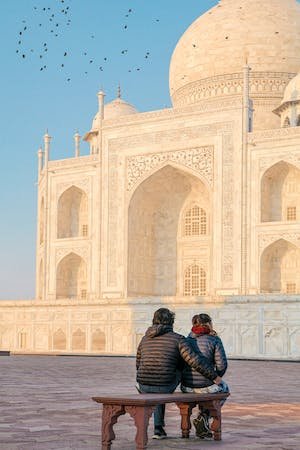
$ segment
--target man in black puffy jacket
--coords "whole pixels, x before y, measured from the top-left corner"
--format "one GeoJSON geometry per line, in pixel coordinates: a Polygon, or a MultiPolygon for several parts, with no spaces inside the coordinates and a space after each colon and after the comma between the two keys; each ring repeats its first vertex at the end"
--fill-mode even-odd
{"type": "MultiPolygon", "coordinates": [[[[207,360],[199,351],[194,351],[187,341],[185,337],[173,331],[173,327],[175,314],[166,308],[160,308],[154,314],[153,321],[153,325],[147,330],[138,347],[136,360],[137,374],[137,389],[142,393],[173,393],[180,381],[183,368],[185,363],[203,375],[213,383],[220,384],[222,380],[214,369],[214,365],[207,360]]],[[[154,439],[162,439],[167,436],[164,428],[165,405],[158,405],[154,412],[154,439]]]]}

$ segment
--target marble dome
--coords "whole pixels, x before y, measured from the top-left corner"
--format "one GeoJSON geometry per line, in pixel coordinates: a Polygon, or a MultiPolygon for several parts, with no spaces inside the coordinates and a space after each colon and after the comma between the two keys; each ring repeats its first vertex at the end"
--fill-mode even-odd
{"type": "MultiPolygon", "coordinates": [[[[112,101],[108,103],[104,106],[104,120],[114,119],[123,116],[132,114],[136,114],[138,112],[136,108],[118,96],[117,98],[112,101]]],[[[98,119],[99,113],[98,111],[93,120],[92,129],[96,129],[98,126],[98,119]]]]}
{"type": "Polygon", "coordinates": [[[173,53],[170,65],[170,92],[174,106],[179,106],[185,103],[197,102],[200,98],[195,95],[185,102],[183,98],[192,90],[198,90],[200,80],[213,79],[220,76],[241,73],[246,60],[254,73],[276,73],[277,78],[285,83],[282,89],[282,94],[287,83],[300,69],[300,4],[295,0],[221,0],[217,5],[198,18],[187,30],[180,39],[173,53]]]}
{"type": "Polygon", "coordinates": [[[298,75],[293,78],[287,86],[285,90],[284,97],[282,103],[285,103],[293,101],[300,101],[300,72],[298,75]]]}

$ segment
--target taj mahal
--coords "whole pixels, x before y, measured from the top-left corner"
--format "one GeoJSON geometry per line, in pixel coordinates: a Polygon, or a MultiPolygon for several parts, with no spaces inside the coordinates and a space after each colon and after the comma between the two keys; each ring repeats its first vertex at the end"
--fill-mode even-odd
{"type": "Polygon", "coordinates": [[[220,0],[218,4],[195,21],[180,38],[171,57],[169,77],[172,108],[140,113],[119,94],[115,100],[107,104],[103,90],[98,93],[98,110],[84,139],[89,144],[90,154],[82,156],[80,147],[81,135],[75,134],[74,157],[60,160],[51,160],[51,136],[46,132],[43,147],[38,152],[38,204],[36,254],[36,299],[28,301],[3,301],[0,305],[0,349],[20,353],[134,355],[140,339],[149,325],[154,311],[163,305],[176,312],[175,329],[183,334],[189,332],[192,315],[201,312],[209,313],[230,357],[295,360],[300,358],[300,6],[295,0],[220,0]]]}

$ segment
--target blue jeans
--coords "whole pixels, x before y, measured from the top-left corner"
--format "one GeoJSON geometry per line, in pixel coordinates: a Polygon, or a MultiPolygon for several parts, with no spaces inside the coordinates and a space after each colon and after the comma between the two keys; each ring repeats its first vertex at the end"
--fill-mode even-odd
{"type": "MultiPolygon", "coordinates": [[[[172,384],[164,386],[155,386],[145,385],[138,383],[137,382],[136,387],[140,393],[173,393],[177,387],[180,381],[180,375],[178,374],[175,382],[172,384]]],[[[165,420],[164,422],[165,412],[165,404],[161,404],[163,405],[157,405],[154,411],[154,428],[160,427],[161,426],[165,426],[165,420]]]]}
{"type": "MultiPolygon", "coordinates": [[[[181,385],[181,388],[182,392],[187,393],[204,393],[202,394],[211,393],[228,393],[229,391],[229,387],[226,382],[222,380],[222,382],[218,385],[213,384],[213,385],[207,387],[199,388],[192,388],[181,385]]],[[[221,399],[220,404],[222,407],[226,400],[226,399],[221,399]]]]}

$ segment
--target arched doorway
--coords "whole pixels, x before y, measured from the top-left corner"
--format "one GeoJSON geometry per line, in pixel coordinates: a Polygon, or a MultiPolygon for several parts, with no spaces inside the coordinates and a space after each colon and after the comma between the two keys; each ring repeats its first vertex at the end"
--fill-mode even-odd
{"type": "Polygon", "coordinates": [[[201,263],[201,259],[205,260],[203,264],[209,267],[209,247],[210,243],[207,237],[207,217],[209,213],[209,194],[207,188],[201,180],[187,171],[168,165],[151,175],[138,186],[130,201],[128,215],[128,295],[137,296],[147,295],[160,296],[173,296],[184,292],[184,266],[193,262],[195,259],[201,263]],[[191,225],[194,231],[197,227],[198,232],[192,232],[188,235],[182,232],[182,215],[189,204],[199,209],[191,212],[191,225]]]}
{"type": "Polygon", "coordinates": [[[79,256],[74,253],[70,253],[70,254],[63,258],[58,265],[57,269],[56,290],[56,298],[86,298],[87,288],[87,279],[86,281],[87,273],[86,264],[84,260],[79,256]]]}
{"type": "Polygon", "coordinates": [[[66,350],[66,336],[63,330],[61,329],[59,329],[55,331],[53,335],[53,350],[66,350]]]}
{"type": "Polygon", "coordinates": [[[262,178],[261,185],[261,222],[287,221],[298,220],[300,212],[300,170],[294,166],[281,160],[266,171],[262,178]]]}
{"type": "Polygon", "coordinates": [[[87,236],[88,232],[88,202],[87,195],[80,189],[74,186],[72,186],[61,195],[58,202],[57,213],[57,238],[68,238],[82,236],[87,236]]]}
{"type": "Polygon", "coordinates": [[[278,293],[295,294],[300,292],[300,249],[284,239],[280,239],[267,247],[264,251],[261,257],[261,293],[278,293]]]}

